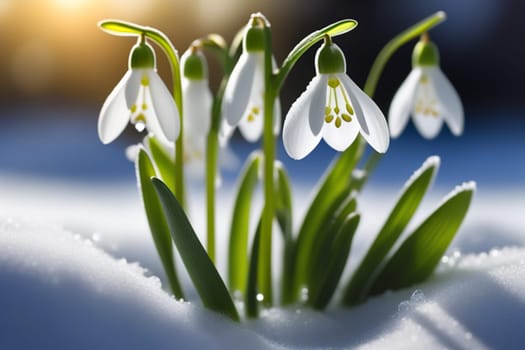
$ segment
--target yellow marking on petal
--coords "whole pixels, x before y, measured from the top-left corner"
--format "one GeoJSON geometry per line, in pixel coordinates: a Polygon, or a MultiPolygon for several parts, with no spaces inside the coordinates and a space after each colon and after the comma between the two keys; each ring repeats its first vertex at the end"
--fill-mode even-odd
{"type": "Polygon", "coordinates": [[[346,122],[350,122],[352,121],[352,117],[351,119],[350,115],[343,113],[341,116],[344,121],[346,122]]]}
{"type": "Polygon", "coordinates": [[[341,118],[337,117],[335,120],[335,124],[336,128],[340,128],[342,124],[341,118]]]}
{"type": "Polygon", "coordinates": [[[333,121],[334,117],[332,114],[328,114],[330,115],[326,115],[325,120],[326,123],[329,123],[333,121]]]}
{"type": "Polygon", "coordinates": [[[142,110],[146,110],[148,107],[146,103],[143,103],[142,106],[142,110]]]}
{"type": "Polygon", "coordinates": [[[339,79],[335,78],[330,78],[327,83],[329,87],[333,89],[337,88],[340,84],[339,79]]]}
{"type": "Polygon", "coordinates": [[[427,84],[429,82],[429,78],[425,75],[422,75],[420,79],[420,84],[427,84]]]}
{"type": "Polygon", "coordinates": [[[253,122],[255,120],[255,116],[254,115],[250,113],[251,114],[248,114],[247,118],[248,122],[253,122]]]}
{"type": "Polygon", "coordinates": [[[145,114],[141,113],[139,114],[135,117],[134,116],[134,121],[135,123],[140,121],[145,122],[146,120],[145,114]]]}
{"type": "Polygon", "coordinates": [[[253,114],[258,115],[260,112],[260,108],[255,106],[254,106],[251,111],[253,114]]]}
{"type": "Polygon", "coordinates": [[[145,87],[149,86],[149,80],[147,76],[148,75],[143,75],[142,79],[141,80],[141,85],[145,86],[145,87]]]}
{"type": "Polygon", "coordinates": [[[130,109],[131,113],[135,113],[137,109],[137,108],[136,104],[133,104],[130,109]]]}

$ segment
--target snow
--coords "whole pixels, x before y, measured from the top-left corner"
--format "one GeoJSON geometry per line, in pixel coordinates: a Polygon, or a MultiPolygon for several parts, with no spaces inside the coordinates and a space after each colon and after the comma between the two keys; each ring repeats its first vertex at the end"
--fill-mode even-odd
{"type": "MultiPolygon", "coordinates": [[[[525,206],[525,188],[478,190],[466,221],[435,274],[426,282],[414,287],[378,296],[352,309],[344,309],[333,306],[323,313],[297,307],[267,309],[260,319],[239,325],[201,308],[196,297],[189,296],[190,302],[176,301],[160,288],[161,269],[148,233],[138,194],[131,184],[78,184],[0,175],[0,204],[0,349],[115,348],[139,349],[150,348],[246,349],[361,348],[367,349],[516,348],[525,341],[522,326],[525,310],[525,218],[520,214],[525,206]]],[[[365,215],[355,240],[350,263],[353,267],[381,224],[396,196],[398,189],[384,188],[365,192],[359,207],[365,215]]],[[[434,188],[410,227],[415,227],[439,202],[449,189],[434,188]]],[[[199,231],[203,228],[203,212],[199,209],[201,201],[193,203],[193,222],[199,231]]],[[[218,205],[221,232],[225,230],[230,207],[218,205]]],[[[303,212],[307,191],[298,191],[296,203],[303,212]]]]}

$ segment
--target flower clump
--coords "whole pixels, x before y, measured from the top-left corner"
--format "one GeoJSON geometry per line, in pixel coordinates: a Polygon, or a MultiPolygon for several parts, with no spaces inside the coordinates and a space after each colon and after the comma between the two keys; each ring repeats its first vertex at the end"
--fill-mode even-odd
{"type": "Polygon", "coordinates": [[[185,298],[183,286],[179,282],[173,247],[177,250],[204,306],[239,322],[241,318],[234,299],[243,299],[244,317],[257,317],[261,308],[276,305],[272,260],[274,231],[279,230],[283,239],[280,305],[299,304],[322,310],[331,303],[352,306],[386,290],[406,287],[420,282],[431,275],[461,224],[469,207],[474,187],[466,186],[454,191],[412,233],[403,234],[437,172],[440,158],[432,157],[405,183],[399,198],[371,246],[348,280],[343,274],[361,218],[360,192],[381,157],[390,147],[390,137],[400,136],[411,114],[415,125],[424,138],[435,138],[445,122],[456,136],[463,132],[464,116],[460,97],[440,70],[438,49],[428,38],[426,31],[446,18],[439,12],[392,39],[387,47],[399,47],[407,41],[422,35],[413,52],[412,70],[395,95],[389,109],[388,122],[372,95],[386,61],[376,60],[363,91],[347,74],[346,57],[332,39],[355,28],[358,22],[350,19],[339,21],[313,32],[298,43],[281,64],[277,64],[271,51],[271,25],[261,13],[254,14],[229,47],[224,38],[214,34],[195,40],[180,58],[166,35],[156,29],[120,21],[103,21],[100,26],[111,34],[137,37],[138,41],[131,49],[128,71],[106,99],[99,116],[98,129],[100,139],[105,145],[116,139],[131,122],[139,132],[147,130],[143,143],[128,153],[135,163],[139,187],[153,240],[164,268],[171,292],[178,299],[185,298]],[[312,47],[322,41],[315,56],[315,74],[305,90],[291,106],[284,119],[282,142],[287,153],[292,159],[303,159],[313,151],[322,139],[339,154],[320,181],[299,228],[294,227],[292,185],[283,163],[276,159],[277,137],[281,128],[280,92],[295,63],[312,47]],[[225,149],[236,128],[248,142],[262,141],[262,152],[257,151],[248,157],[238,180],[238,190],[233,205],[227,257],[215,255],[216,203],[219,149],[225,149]],[[186,210],[185,172],[194,160],[204,164],[206,195],[206,247],[200,242],[186,210]],[[167,55],[170,64],[174,89],[171,93],[156,72],[155,54],[150,42],[160,46],[167,55]],[[224,73],[216,92],[210,88],[206,55],[217,54],[224,73]],[[263,203],[258,225],[251,225],[258,182],[263,186],[263,203]],[[227,259],[228,279],[224,281],[216,266],[220,258],[227,259]],[[364,149],[367,143],[373,150],[365,161],[364,149]]]}

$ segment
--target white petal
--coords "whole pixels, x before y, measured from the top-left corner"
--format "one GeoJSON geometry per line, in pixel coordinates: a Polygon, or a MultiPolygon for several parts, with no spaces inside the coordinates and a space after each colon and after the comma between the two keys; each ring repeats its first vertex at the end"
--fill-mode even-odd
{"type": "Polygon", "coordinates": [[[300,97],[294,102],[286,116],[283,129],[283,140],[284,146],[289,156],[295,159],[302,159],[312,151],[319,142],[321,138],[321,133],[314,134],[310,125],[311,114],[314,113],[323,120],[324,114],[324,105],[326,97],[326,91],[327,77],[319,75],[314,77],[307,87],[306,91],[302,93],[300,97]],[[315,101],[322,101],[321,108],[311,105],[315,101]],[[313,99],[312,97],[319,94],[318,98],[313,99]]]}
{"type": "MultiPolygon", "coordinates": [[[[282,113],[280,100],[281,99],[277,98],[274,104],[273,116],[274,118],[273,122],[274,128],[274,135],[279,135],[282,125],[281,126],[282,120],[282,113]]],[[[274,57],[272,55],[272,66],[273,70],[277,69],[277,64],[274,57]]]]}
{"type": "Polygon", "coordinates": [[[169,141],[174,142],[179,135],[180,129],[180,115],[178,109],[170,92],[156,72],[153,70],[148,70],[149,85],[149,89],[151,92],[151,97],[154,110],[159,124],[165,136],[169,141]]]}
{"type": "Polygon", "coordinates": [[[370,145],[379,153],[384,153],[388,148],[390,139],[387,124],[384,115],[372,99],[365,93],[345,74],[338,74],[339,79],[341,80],[353,104],[356,118],[361,128],[361,134],[370,145]]]}
{"type": "Polygon", "coordinates": [[[273,115],[274,135],[279,135],[281,128],[282,118],[281,105],[280,100],[281,99],[277,98],[274,104],[273,115]]]}
{"type": "Polygon", "coordinates": [[[235,126],[239,123],[247,107],[252,91],[255,74],[257,65],[260,65],[264,58],[263,54],[256,54],[243,52],[240,57],[231,74],[225,89],[222,112],[223,117],[225,118],[230,125],[235,126]]]}
{"type": "Polygon", "coordinates": [[[414,124],[419,132],[424,138],[431,139],[436,137],[439,133],[442,127],[443,123],[443,119],[442,115],[434,116],[428,116],[430,115],[414,112],[413,113],[413,118],[414,124]]]}
{"type": "Polygon", "coordinates": [[[127,71],[126,73],[107,98],[104,103],[100,112],[98,122],[98,131],[99,137],[102,143],[107,144],[113,141],[122,133],[129,121],[130,114],[126,103],[125,92],[127,83],[131,75],[131,71],[127,71]]]}
{"type": "Polygon", "coordinates": [[[186,139],[193,137],[206,137],[209,131],[211,120],[211,114],[212,96],[206,80],[198,81],[195,80],[183,79],[183,104],[184,130],[186,139]]]}
{"type": "Polygon", "coordinates": [[[250,142],[256,142],[261,136],[263,132],[264,126],[264,114],[260,113],[251,120],[249,120],[247,116],[242,118],[238,125],[241,133],[246,140],[250,142]]]}
{"type": "Polygon", "coordinates": [[[154,108],[151,108],[152,104],[152,98],[150,89],[145,89],[144,94],[144,100],[143,102],[148,108],[139,111],[145,116],[147,130],[152,136],[157,138],[163,145],[168,145],[174,142],[168,139],[163,130],[155,113],[154,108]]]}
{"type": "Polygon", "coordinates": [[[458,136],[462,134],[464,126],[464,113],[461,101],[454,87],[443,73],[440,68],[436,67],[432,69],[427,70],[431,80],[434,85],[435,91],[438,99],[443,110],[443,116],[445,121],[454,135],[458,136]]]}
{"type": "Polygon", "coordinates": [[[341,152],[347,149],[353,142],[359,133],[360,127],[356,119],[354,119],[350,122],[342,122],[341,126],[338,129],[335,125],[335,121],[325,124],[322,130],[323,137],[327,144],[337,151],[341,152]]]}
{"type": "Polygon", "coordinates": [[[229,125],[229,123],[223,118],[221,121],[218,138],[219,138],[219,146],[222,147],[226,147],[235,129],[235,127],[229,125]]]}
{"type": "Polygon", "coordinates": [[[141,84],[141,80],[145,73],[145,69],[130,69],[131,75],[127,84],[126,85],[125,92],[126,102],[128,109],[132,109],[130,108],[137,103],[137,99],[139,91],[141,84]]]}
{"type": "Polygon", "coordinates": [[[413,108],[416,91],[417,86],[421,78],[422,70],[420,67],[416,67],[409,74],[395,94],[391,103],[388,115],[391,136],[394,138],[398,137],[402,132],[406,126],[413,108]]]}
{"type": "Polygon", "coordinates": [[[327,75],[318,75],[312,79],[307,88],[304,94],[308,94],[310,90],[310,96],[304,98],[308,98],[311,100],[309,110],[305,112],[309,113],[309,118],[308,120],[311,131],[314,135],[318,135],[320,132],[324,124],[324,115],[326,104],[327,83],[328,77],[327,75]],[[322,82],[317,83],[317,79],[319,76],[322,82]]]}

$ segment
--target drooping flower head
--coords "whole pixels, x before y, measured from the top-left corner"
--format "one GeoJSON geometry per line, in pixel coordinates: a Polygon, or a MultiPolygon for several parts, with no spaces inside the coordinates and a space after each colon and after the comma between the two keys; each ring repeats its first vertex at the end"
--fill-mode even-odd
{"type": "Polygon", "coordinates": [[[316,54],[316,75],[309,84],[306,90],[293,104],[286,117],[283,130],[283,140],[285,148],[290,157],[297,159],[301,159],[308,155],[317,145],[322,138],[333,148],[338,151],[343,151],[350,146],[359,134],[378,152],[383,153],[387,150],[389,143],[388,127],[382,112],[369,96],[360,89],[349,77],[346,73],[346,60],[340,48],[332,42],[330,37],[326,35],[324,43],[316,54]]]}
{"type": "Polygon", "coordinates": [[[130,121],[140,133],[146,127],[149,132],[164,142],[173,142],[177,139],[180,129],[179,112],[169,91],[156,72],[155,55],[153,50],[142,35],[137,44],[132,48],[129,58],[129,69],[104,102],[98,121],[98,132],[100,140],[105,144],[110,143],[120,135],[130,121]]]}
{"type": "Polygon", "coordinates": [[[461,101],[455,89],[440,69],[439,62],[439,53],[436,45],[428,39],[428,35],[423,35],[421,39],[415,46],[412,58],[412,70],[395,95],[392,101],[389,112],[389,124],[392,137],[398,137],[406,127],[410,114],[417,129],[423,137],[430,139],[436,137],[441,129],[444,122],[448,125],[453,134],[457,136],[462,135],[464,123],[464,114],[461,101]]]}
{"type": "Polygon", "coordinates": [[[181,57],[183,107],[184,111],[183,116],[185,134],[184,137],[185,163],[193,161],[204,161],[205,155],[206,139],[210,128],[211,118],[212,95],[208,83],[208,72],[207,61],[201,50],[200,42],[196,41],[190,47],[181,57]]]}
{"type": "MultiPolygon", "coordinates": [[[[243,42],[243,50],[231,74],[225,89],[224,97],[222,108],[223,123],[221,127],[221,140],[228,139],[235,127],[239,126],[240,131],[246,140],[253,142],[257,141],[262,135],[264,123],[264,88],[265,66],[264,62],[265,52],[265,28],[270,25],[262,14],[258,13],[252,16],[245,32],[243,42]]],[[[273,110],[275,133],[279,132],[280,128],[281,114],[280,102],[277,98],[273,110]]]]}

